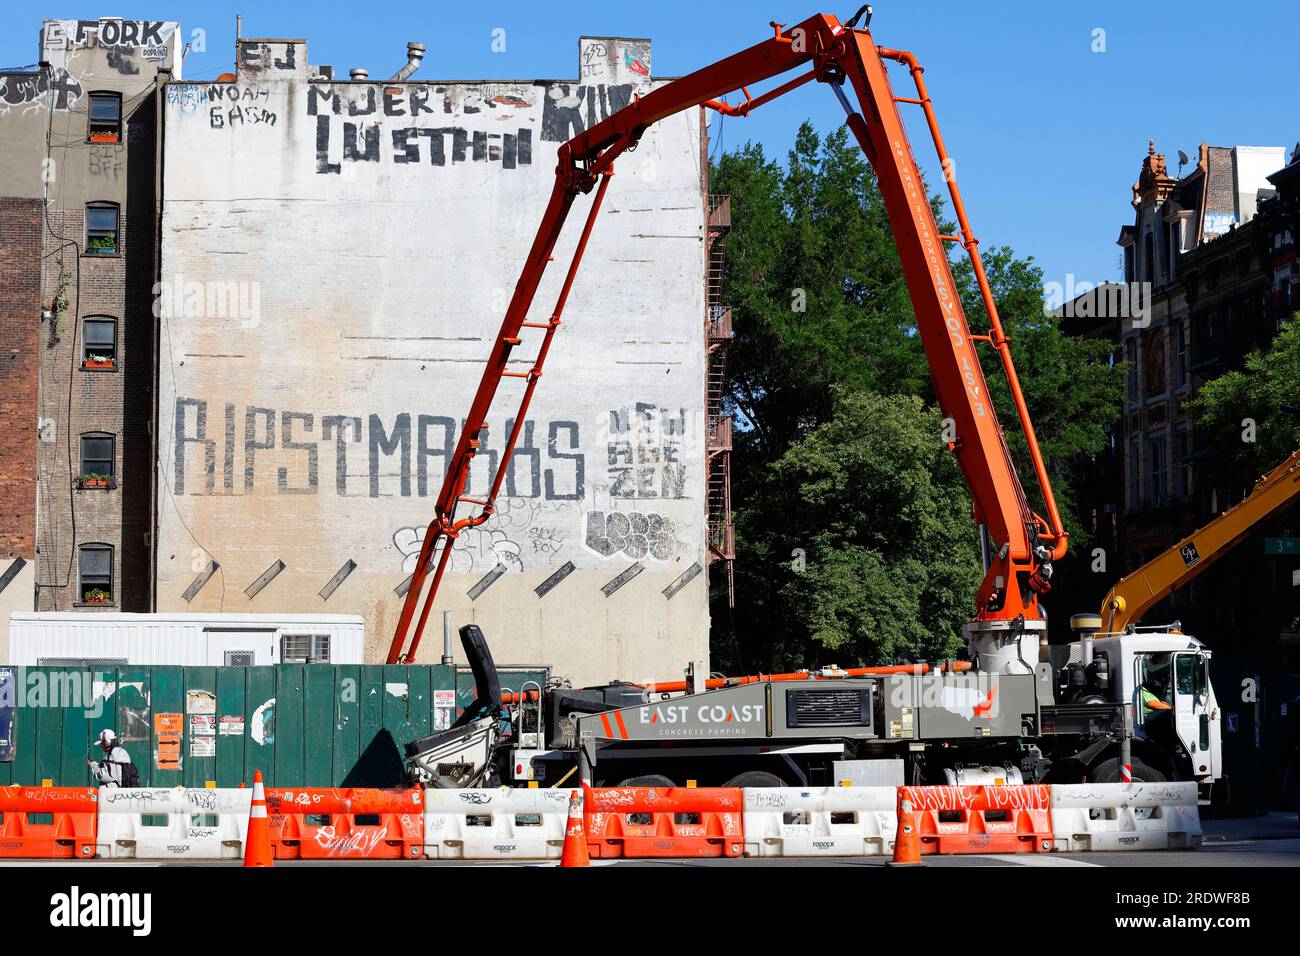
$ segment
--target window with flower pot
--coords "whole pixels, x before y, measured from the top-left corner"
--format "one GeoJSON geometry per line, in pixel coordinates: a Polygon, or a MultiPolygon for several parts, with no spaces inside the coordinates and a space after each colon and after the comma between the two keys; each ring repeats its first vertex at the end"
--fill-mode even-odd
{"type": "Polygon", "coordinates": [[[107,604],[113,601],[113,550],[110,545],[98,543],[80,545],[78,556],[79,579],[78,584],[79,604],[107,604]]]}
{"type": "Polygon", "coordinates": [[[89,98],[88,141],[96,143],[121,143],[121,94],[114,92],[91,92],[89,98]]]}
{"type": "Polygon", "coordinates": [[[80,436],[80,453],[81,460],[78,484],[80,488],[112,488],[116,486],[114,473],[115,439],[111,433],[87,433],[80,436]]]}
{"type": "Polygon", "coordinates": [[[114,255],[120,252],[119,239],[119,208],[117,204],[106,202],[97,202],[86,204],[86,253],[94,255],[114,255]]]}
{"type": "Polygon", "coordinates": [[[116,335],[117,323],[115,319],[103,316],[93,316],[85,319],[83,325],[83,368],[114,368],[116,364],[116,335]]]}

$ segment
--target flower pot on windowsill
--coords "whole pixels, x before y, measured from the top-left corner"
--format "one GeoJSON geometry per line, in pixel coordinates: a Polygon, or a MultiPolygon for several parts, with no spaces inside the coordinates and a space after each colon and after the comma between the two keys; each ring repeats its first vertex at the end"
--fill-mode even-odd
{"type": "Polygon", "coordinates": [[[111,369],[115,367],[115,361],[111,359],[105,360],[84,359],[82,363],[82,369],[111,369]]]}
{"type": "Polygon", "coordinates": [[[83,490],[92,489],[100,489],[109,490],[117,488],[117,482],[112,477],[100,476],[84,476],[78,479],[78,487],[83,490]]]}
{"type": "Polygon", "coordinates": [[[115,144],[120,142],[120,134],[113,132],[92,132],[89,136],[89,141],[93,143],[111,143],[115,144]]]}
{"type": "Polygon", "coordinates": [[[101,591],[99,592],[91,592],[83,596],[81,603],[89,605],[104,605],[112,603],[112,596],[101,591]]]}

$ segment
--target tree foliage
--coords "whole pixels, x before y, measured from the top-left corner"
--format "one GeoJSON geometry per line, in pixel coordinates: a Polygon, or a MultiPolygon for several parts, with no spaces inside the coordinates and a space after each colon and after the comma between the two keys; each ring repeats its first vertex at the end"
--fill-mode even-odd
{"type": "MultiPolygon", "coordinates": [[[[893,236],[874,174],[843,128],[823,138],[804,123],[784,167],[752,145],[722,156],[712,171],[711,191],[731,195],[733,227],[727,238],[723,301],[732,307],[736,336],[728,352],[728,401],[738,423],[732,485],[737,532],[736,608],[715,604],[713,657],[720,668],[775,669],[834,662],[845,666],[948,655],[956,650],[981,572],[968,491],[941,437],[940,415],[893,236]]],[[[1041,270],[1004,247],[985,252],[985,264],[1059,500],[1070,502],[1065,462],[1074,454],[1101,448],[1105,423],[1117,417],[1122,396],[1119,370],[1107,363],[1107,346],[1067,338],[1043,308],[1041,270]]],[[[986,348],[986,375],[1019,472],[1034,502],[1036,487],[996,355],[986,348]]],[[[989,325],[964,256],[954,271],[973,330],[986,332],[989,325]]],[[[935,199],[941,230],[952,231],[935,199]]]]}
{"type": "Polygon", "coordinates": [[[1266,353],[1255,352],[1247,357],[1243,369],[1226,373],[1204,384],[1189,409],[1196,418],[1198,450],[1210,453],[1207,457],[1225,467],[1223,476],[1239,488],[1248,488],[1255,478],[1273,468],[1300,447],[1300,316],[1285,323],[1266,353]]]}

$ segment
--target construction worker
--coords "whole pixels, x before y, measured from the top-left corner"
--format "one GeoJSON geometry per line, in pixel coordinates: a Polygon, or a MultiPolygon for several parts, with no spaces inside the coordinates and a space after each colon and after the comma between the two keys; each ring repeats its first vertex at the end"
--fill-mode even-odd
{"type": "Polygon", "coordinates": [[[1172,710],[1172,706],[1163,699],[1164,690],[1160,683],[1149,677],[1140,686],[1141,711],[1142,723],[1147,724],[1155,715],[1172,710]]]}
{"type": "Polygon", "coordinates": [[[101,786],[114,787],[138,787],[140,782],[139,772],[125,749],[119,745],[117,734],[112,729],[105,729],[98,735],[97,744],[105,756],[98,761],[88,760],[88,766],[93,777],[101,786]]]}

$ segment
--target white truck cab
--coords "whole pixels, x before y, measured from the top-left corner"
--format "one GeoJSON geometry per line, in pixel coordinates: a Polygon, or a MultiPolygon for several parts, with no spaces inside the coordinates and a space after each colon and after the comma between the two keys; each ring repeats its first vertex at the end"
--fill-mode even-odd
{"type": "Polygon", "coordinates": [[[1176,624],[1116,634],[1097,633],[1093,638],[1093,654],[1108,657],[1113,700],[1130,706],[1133,717],[1134,736],[1167,753],[1175,741],[1173,759],[1184,763],[1185,779],[1195,779],[1206,795],[1211,784],[1222,776],[1221,714],[1209,676],[1209,662],[1213,653],[1199,640],[1183,633],[1176,624]],[[1155,702],[1156,706],[1145,705],[1144,700],[1155,702]],[[1158,706],[1159,702],[1169,706],[1167,710],[1158,706]]]}

